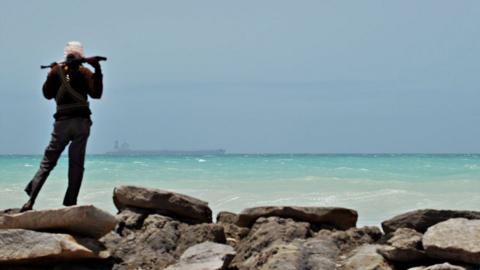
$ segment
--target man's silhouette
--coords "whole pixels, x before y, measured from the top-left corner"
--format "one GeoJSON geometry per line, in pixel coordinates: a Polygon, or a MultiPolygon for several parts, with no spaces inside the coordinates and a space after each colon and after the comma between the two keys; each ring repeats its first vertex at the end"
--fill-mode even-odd
{"type": "Polygon", "coordinates": [[[85,152],[92,122],[90,118],[91,113],[86,96],[97,99],[101,98],[103,87],[101,68],[97,58],[85,58],[83,47],[80,42],[73,41],[67,43],[64,51],[66,62],[59,64],[54,64],[43,86],[43,93],[46,99],[55,98],[57,109],[54,115],[55,120],[50,142],[46,149],[38,171],[25,189],[30,198],[20,210],[24,211],[31,210],[38,194],[50,173],[56,165],[59,158],[65,147],[69,144],[68,155],[69,159],[68,180],[68,186],[63,203],[65,206],[76,205],[84,171],[85,152]],[[94,73],[81,65],[81,59],[83,59],[94,68],[94,73]]]}

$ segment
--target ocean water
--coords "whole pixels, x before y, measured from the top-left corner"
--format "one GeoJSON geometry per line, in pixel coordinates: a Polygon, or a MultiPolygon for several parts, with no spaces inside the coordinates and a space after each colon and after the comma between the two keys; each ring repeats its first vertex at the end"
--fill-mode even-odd
{"type": "MultiPolygon", "coordinates": [[[[79,204],[93,204],[112,213],[116,212],[112,200],[113,187],[121,185],[134,185],[166,189],[190,195],[207,201],[215,214],[223,210],[238,212],[247,207],[266,205],[337,206],[353,208],[359,212],[359,225],[379,225],[381,221],[409,210],[421,208],[461,209],[480,210],[480,154],[456,155],[373,155],[268,155],[256,154],[252,155],[187,156],[123,156],[91,155],[87,156],[85,176],[79,198],[79,204]]],[[[41,156],[5,156],[0,156],[0,209],[20,207],[28,198],[23,189],[38,168],[41,156]]],[[[67,157],[62,157],[41,191],[36,204],[37,209],[60,207],[66,190],[68,161],[67,157]]]]}

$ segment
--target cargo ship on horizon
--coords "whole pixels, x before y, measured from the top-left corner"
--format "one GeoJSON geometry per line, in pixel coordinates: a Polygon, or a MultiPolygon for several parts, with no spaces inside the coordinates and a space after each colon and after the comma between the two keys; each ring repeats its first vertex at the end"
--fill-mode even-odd
{"type": "Polygon", "coordinates": [[[113,151],[109,151],[104,154],[109,155],[224,155],[227,151],[224,149],[211,149],[189,150],[176,150],[172,149],[154,150],[143,150],[131,149],[128,143],[119,144],[118,141],[115,141],[114,149],[113,151]]]}

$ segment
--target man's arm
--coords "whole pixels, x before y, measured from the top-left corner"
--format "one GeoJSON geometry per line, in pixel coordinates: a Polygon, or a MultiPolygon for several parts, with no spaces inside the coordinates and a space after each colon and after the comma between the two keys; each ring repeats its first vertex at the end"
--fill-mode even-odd
{"type": "Polygon", "coordinates": [[[103,76],[100,65],[97,63],[99,65],[94,65],[95,72],[93,73],[89,70],[87,68],[83,68],[82,70],[87,82],[88,94],[90,97],[98,99],[101,98],[103,91],[103,76]]]}
{"type": "Polygon", "coordinates": [[[55,65],[50,71],[44,84],[43,85],[43,94],[46,99],[50,99],[54,98],[57,94],[57,92],[61,84],[60,80],[59,79],[58,71],[59,65],[55,65]]]}

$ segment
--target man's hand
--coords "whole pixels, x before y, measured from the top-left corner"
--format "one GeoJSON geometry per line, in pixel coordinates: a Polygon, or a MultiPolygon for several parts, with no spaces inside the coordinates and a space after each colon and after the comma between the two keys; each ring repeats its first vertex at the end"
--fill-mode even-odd
{"type": "Polygon", "coordinates": [[[53,74],[57,74],[55,73],[59,71],[57,71],[60,66],[57,62],[53,62],[52,64],[51,62],[50,68],[51,68],[49,72],[49,76],[51,73],[53,77],[53,74]]]}
{"type": "Polygon", "coordinates": [[[98,57],[90,57],[85,59],[88,64],[92,66],[92,67],[96,69],[100,68],[100,64],[97,58],[98,57]]]}

